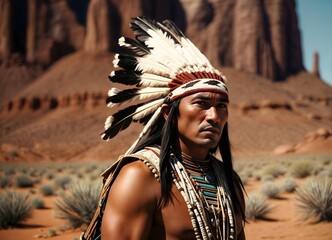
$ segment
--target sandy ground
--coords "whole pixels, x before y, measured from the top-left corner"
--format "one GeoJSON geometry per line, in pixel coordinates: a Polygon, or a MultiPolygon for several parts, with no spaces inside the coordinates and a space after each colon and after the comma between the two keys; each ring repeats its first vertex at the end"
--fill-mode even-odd
{"type": "MultiPolygon", "coordinates": [[[[286,193],[281,195],[279,199],[272,199],[268,200],[274,210],[267,216],[268,220],[249,221],[245,228],[247,239],[252,240],[265,240],[269,239],[288,240],[332,240],[332,223],[320,223],[316,224],[312,222],[305,222],[300,220],[296,205],[296,201],[293,193],[286,193]]],[[[54,211],[55,197],[43,197],[45,201],[45,209],[35,209],[31,218],[23,223],[20,227],[12,229],[0,230],[0,240],[22,240],[37,239],[70,240],[78,239],[81,232],[81,229],[73,230],[61,230],[65,224],[64,220],[54,218],[54,211]],[[56,230],[57,234],[50,237],[46,237],[52,230],[56,230]]],[[[246,185],[246,190],[248,194],[251,192],[257,191],[261,186],[261,182],[257,181],[249,181],[246,185]]]]}

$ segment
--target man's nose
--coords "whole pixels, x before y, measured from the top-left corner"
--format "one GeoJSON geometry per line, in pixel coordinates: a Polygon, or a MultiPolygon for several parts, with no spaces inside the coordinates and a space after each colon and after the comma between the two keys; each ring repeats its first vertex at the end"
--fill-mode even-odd
{"type": "Polygon", "coordinates": [[[209,120],[215,122],[219,121],[220,118],[217,110],[215,107],[210,107],[207,111],[206,117],[208,121],[209,120]]]}

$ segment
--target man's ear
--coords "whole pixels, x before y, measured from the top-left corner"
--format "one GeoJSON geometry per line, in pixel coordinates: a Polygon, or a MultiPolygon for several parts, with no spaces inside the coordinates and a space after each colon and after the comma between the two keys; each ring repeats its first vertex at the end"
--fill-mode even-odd
{"type": "Polygon", "coordinates": [[[161,112],[165,120],[169,119],[168,118],[170,107],[169,105],[165,104],[164,103],[161,107],[161,112]]]}

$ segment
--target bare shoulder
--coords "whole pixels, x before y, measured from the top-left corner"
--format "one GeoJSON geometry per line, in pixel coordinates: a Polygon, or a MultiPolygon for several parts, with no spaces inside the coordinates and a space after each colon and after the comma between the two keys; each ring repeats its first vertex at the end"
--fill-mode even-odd
{"type": "Polygon", "coordinates": [[[102,222],[102,238],[109,239],[147,239],[150,233],[152,220],[158,205],[160,186],[150,169],[144,163],[139,160],[133,160],[122,167],[110,189],[107,200],[102,222]],[[123,226],[126,226],[125,231],[123,226]]]}
{"type": "Polygon", "coordinates": [[[152,197],[157,197],[158,193],[158,189],[160,188],[159,184],[151,171],[142,161],[138,160],[134,160],[123,166],[115,180],[111,189],[109,193],[115,192],[122,195],[127,194],[132,195],[136,193],[136,189],[141,189],[137,193],[142,197],[145,197],[141,195],[145,193],[152,197]]]}

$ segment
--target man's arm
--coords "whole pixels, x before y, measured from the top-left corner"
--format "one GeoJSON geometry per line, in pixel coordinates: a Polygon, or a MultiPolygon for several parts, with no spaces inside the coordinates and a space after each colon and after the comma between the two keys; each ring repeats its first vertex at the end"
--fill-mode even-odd
{"type": "Polygon", "coordinates": [[[158,203],[158,197],[160,193],[160,185],[155,178],[148,167],[145,164],[138,160],[127,164],[121,170],[113,184],[110,190],[107,201],[105,210],[103,215],[101,232],[103,240],[115,240],[127,239],[125,240],[138,239],[142,240],[149,238],[151,228],[153,219],[153,215],[158,203]]]}

